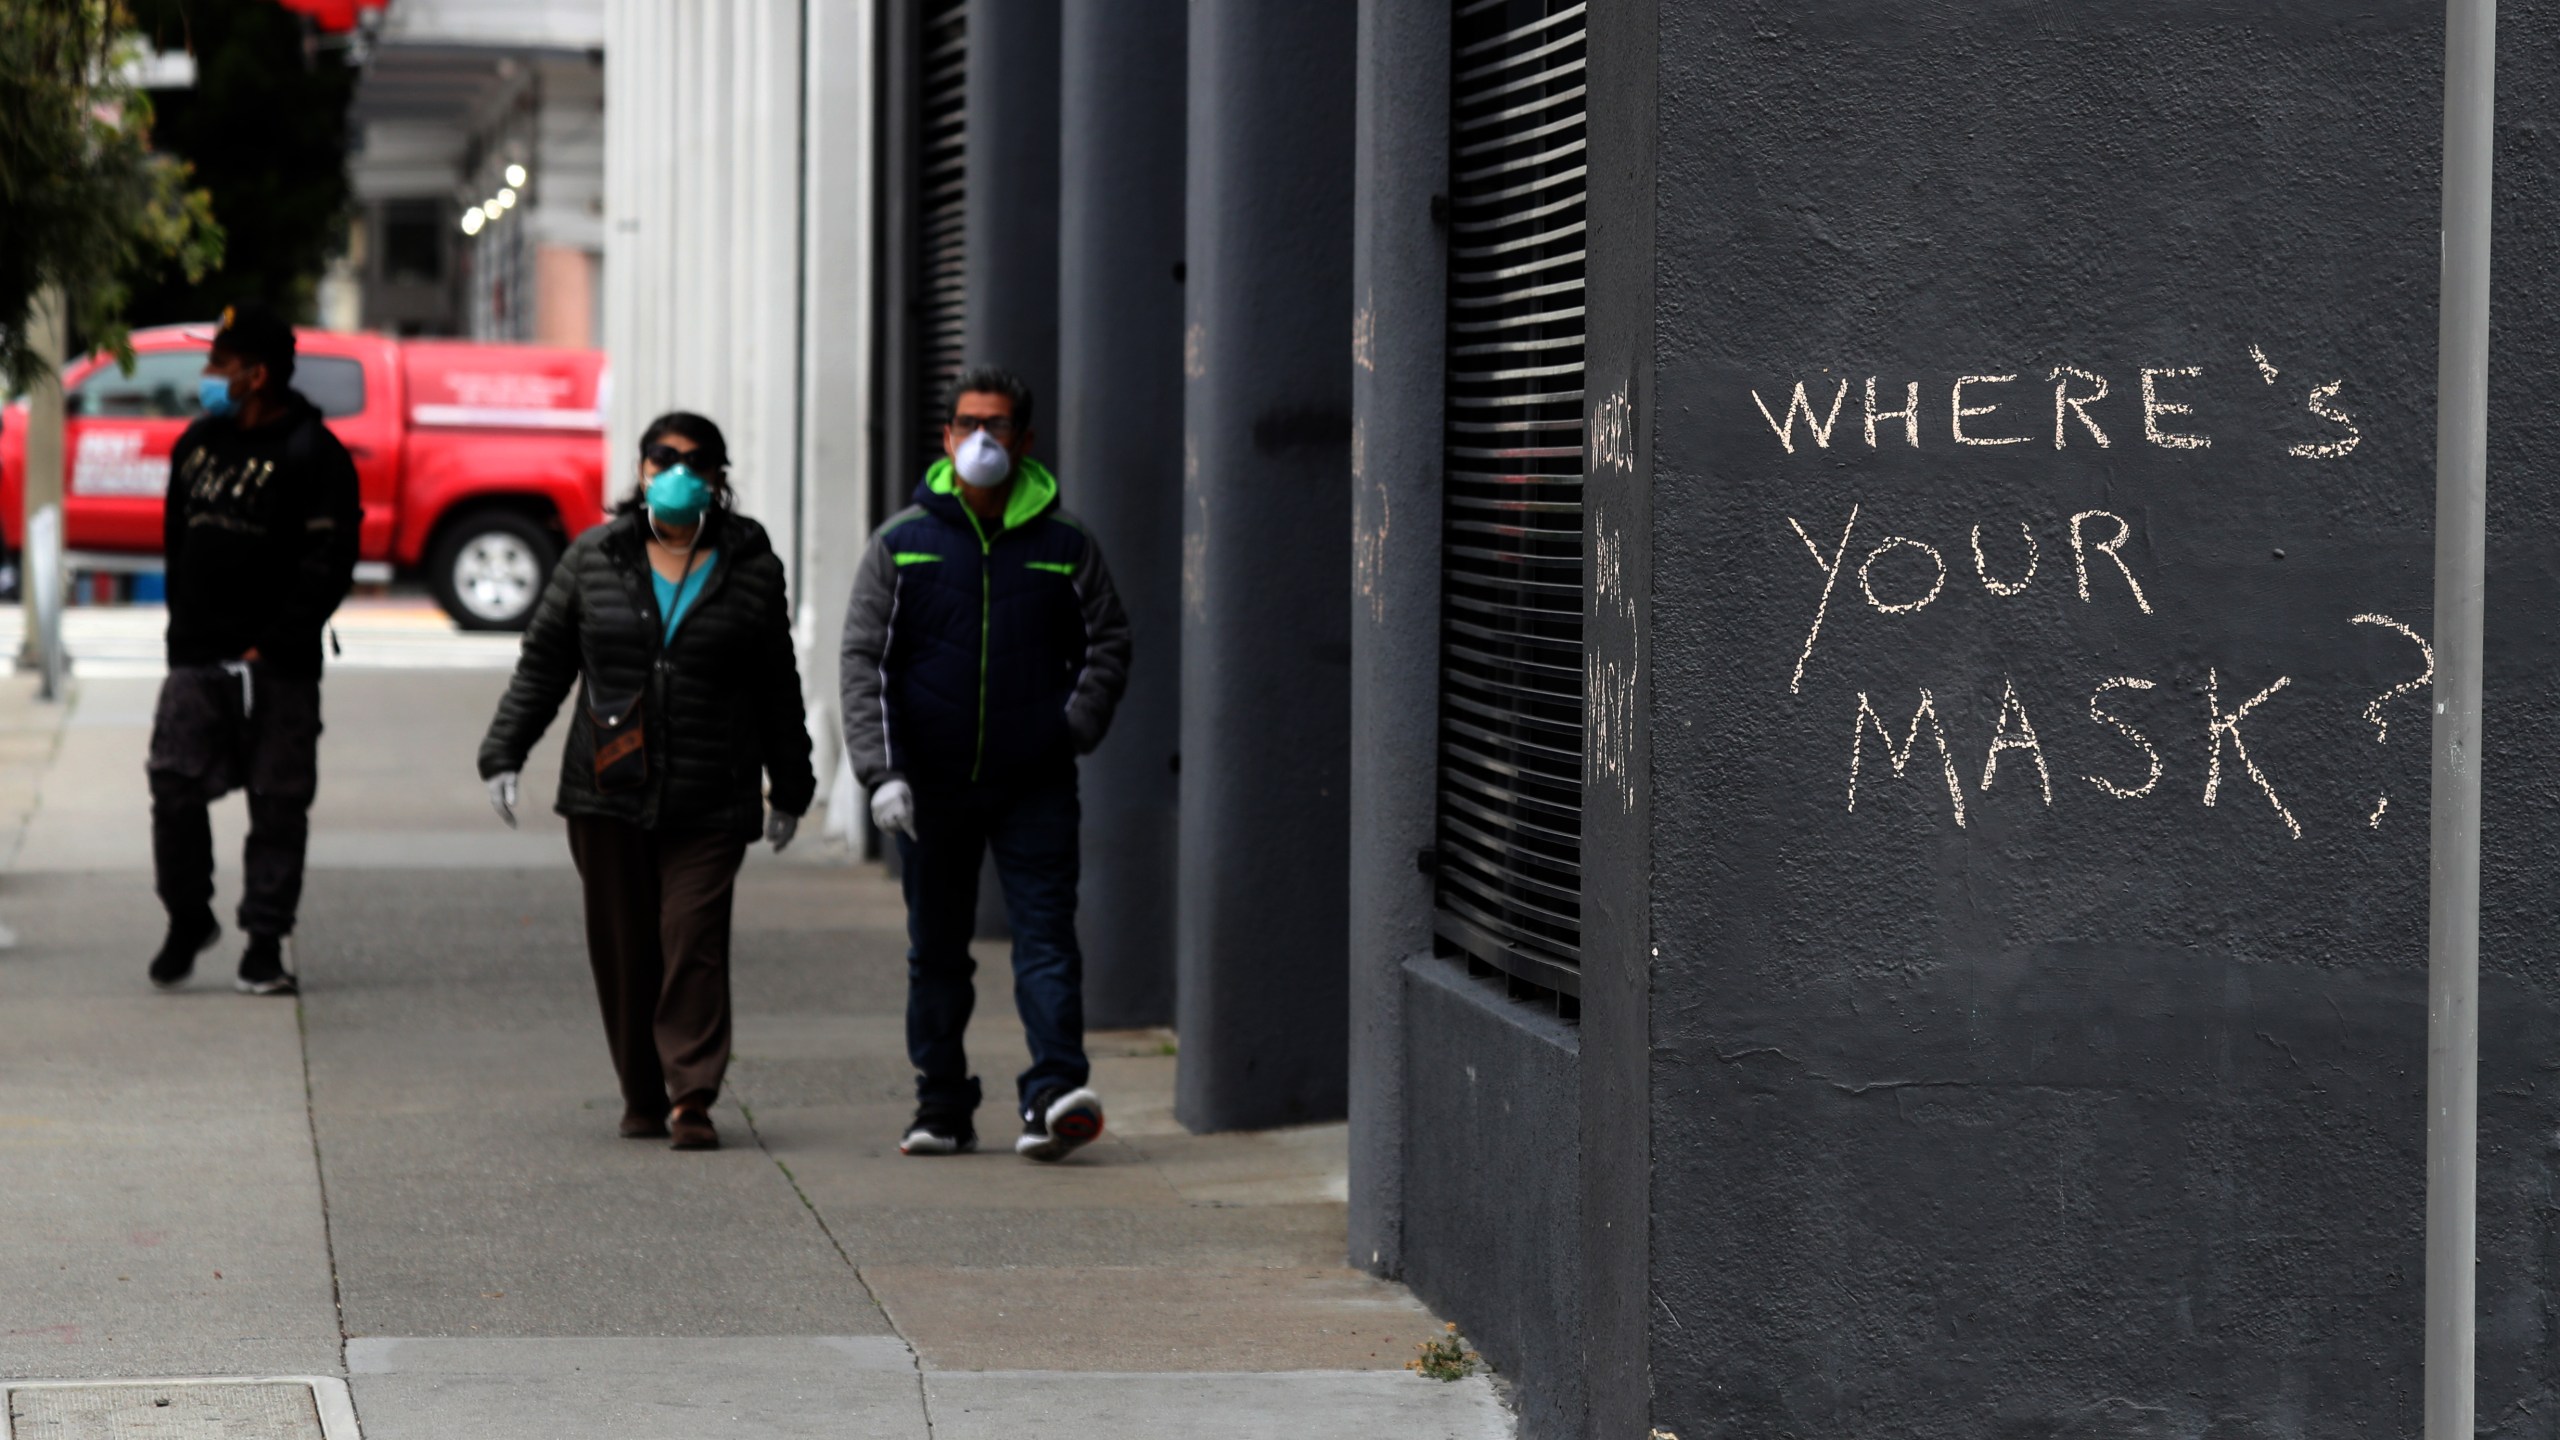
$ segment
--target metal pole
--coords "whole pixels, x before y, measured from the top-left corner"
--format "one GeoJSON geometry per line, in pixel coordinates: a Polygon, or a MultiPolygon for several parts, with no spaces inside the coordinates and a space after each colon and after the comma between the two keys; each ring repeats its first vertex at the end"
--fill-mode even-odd
{"type": "Polygon", "coordinates": [[[46,371],[28,395],[28,433],[25,444],[22,495],[25,545],[20,560],[20,586],[25,635],[17,666],[40,673],[39,698],[57,700],[64,667],[59,633],[64,586],[61,515],[66,475],[66,403],[60,376],[66,359],[67,300],[60,287],[48,287],[38,294],[28,337],[47,363],[46,371]]]}
{"type": "Polygon", "coordinates": [[[2488,339],[2495,0],[2448,0],[2446,41],[2436,532],[2435,648],[2437,661],[2432,765],[2425,1399],[2425,1440],[2474,1440],[2474,1421],[2480,812],[2480,717],[2483,640],[2488,339]]]}

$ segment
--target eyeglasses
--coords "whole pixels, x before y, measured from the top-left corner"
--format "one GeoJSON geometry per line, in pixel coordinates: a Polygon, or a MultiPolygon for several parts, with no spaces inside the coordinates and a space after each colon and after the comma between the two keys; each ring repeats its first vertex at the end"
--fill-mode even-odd
{"type": "Polygon", "coordinates": [[[1015,432],[1014,421],[1008,416],[955,415],[948,423],[953,431],[964,436],[975,431],[982,430],[1000,441],[1009,440],[1015,432]]]}
{"type": "Polygon", "coordinates": [[[662,470],[684,466],[705,475],[718,467],[711,457],[700,450],[687,451],[662,443],[649,446],[643,452],[644,461],[662,470]]]}

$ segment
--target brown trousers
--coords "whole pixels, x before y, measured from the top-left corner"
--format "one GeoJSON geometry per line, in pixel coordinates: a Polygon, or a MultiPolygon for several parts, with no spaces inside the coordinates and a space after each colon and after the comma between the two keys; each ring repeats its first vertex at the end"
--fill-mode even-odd
{"type": "Polygon", "coordinates": [[[731,1051],[730,949],[734,883],[744,855],[743,841],[713,831],[651,831],[621,820],[571,815],[567,820],[570,848],[583,883],[588,949],[613,1061],[629,1111],[663,1116],[673,1102],[708,1106],[718,1095],[731,1051]]]}

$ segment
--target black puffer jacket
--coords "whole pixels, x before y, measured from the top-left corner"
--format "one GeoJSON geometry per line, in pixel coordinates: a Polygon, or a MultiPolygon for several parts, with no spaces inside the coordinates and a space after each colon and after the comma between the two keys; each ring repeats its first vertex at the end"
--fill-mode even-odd
{"type": "Polygon", "coordinates": [[[774,809],[804,815],[814,798],[815,783],[791,632],[783,567],[761,526],[743,516],[717,509],[706,519],[701,545],[718,551],[716,566],[665,648],[639,513],[626,513],[579,536],[561,557],[524,638],[517,669],[478,754],[483,779],[520,768],[578,680],[613,708],[644,689],[647,780],[637,789],[602,794],[595,784],[589,695],[582,693],[569,730],[556,809],[562,814],[616,817],[653,829],[715,829],[751,840],[763,830],[760,772],[769,775],[774,809]]]}

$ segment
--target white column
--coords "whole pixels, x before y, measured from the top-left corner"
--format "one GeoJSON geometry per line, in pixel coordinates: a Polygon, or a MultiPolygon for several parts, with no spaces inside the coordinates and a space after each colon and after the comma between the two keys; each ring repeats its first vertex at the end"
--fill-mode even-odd
{"type": "MultiPolygon", "coordinates": [[[[842,750],[837,653],[853,569],[876,518],[868,512],[877,417],[873,412],[874,229],[877,176],[874,162],[875,0],[812,4],[808,13],[806,147],[802,177],[805,252],[801,478],[804,525],[794,594],[809,642],[802,662],[825,794],[852,801],[849,776],[836,785],[842,750]]],[[[830,812],[830,827],[852,823],[852,815],[830,812]]],[[[858,839],[858,827],[839,832],[858,839]]]]}

